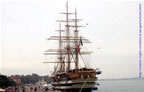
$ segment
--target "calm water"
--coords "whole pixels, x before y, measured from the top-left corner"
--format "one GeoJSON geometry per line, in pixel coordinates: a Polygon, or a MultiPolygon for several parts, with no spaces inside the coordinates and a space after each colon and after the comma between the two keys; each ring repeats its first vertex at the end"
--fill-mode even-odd
{"type": "Polygon", "coordinates": [[[144,79],[132,79],[130,80],[109,80],[99,81],[100,85],[98,88],[99,88],[98,91],[93,91],[96,92],[144,92],[144,79]]]}

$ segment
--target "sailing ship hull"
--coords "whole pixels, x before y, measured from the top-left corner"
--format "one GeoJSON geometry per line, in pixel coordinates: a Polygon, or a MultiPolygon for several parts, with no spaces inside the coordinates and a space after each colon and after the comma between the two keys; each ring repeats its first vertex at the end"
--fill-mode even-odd
{"type": "Polygon", "coordinates": [[[82,69],[75,70],[71,70],[67,73],[60,73],[56,75],[53,77],[52,78],[53,80],[52,85],[54,90],[57,90],[69,92],[91,92],[91,90],[95,90],[99,89],[96,87],[100,84],[99,83],[95,81],[99,78],[96,77],[96,74],[99,74],[99,72],[93,69],[82,68],[82,69]]]}
{"type": "Polygon", "coordinates": [[[92,87],[88,88],[82,88],[84,89],[78,88],[74,88],[62,90],[60,89],[55,89],[58,90],[66,92],[91,92],[93,90],[98,90],[98,88],[96,87],[90,88],[92,87]]]}
{"type": "Polygon", "coordinates": [[[58,90],[68,92],[91,92],[91,90],[97,90],[98,89],[97,86],[89,84],[84,86],[83,85],[82,83],[81,85],[71,86],[62,86],[54,87],[54,90],[58,90]]]}

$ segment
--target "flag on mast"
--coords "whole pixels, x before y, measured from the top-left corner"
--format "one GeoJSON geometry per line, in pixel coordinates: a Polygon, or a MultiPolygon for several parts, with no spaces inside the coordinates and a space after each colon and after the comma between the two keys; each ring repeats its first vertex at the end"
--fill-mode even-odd
{"type": "Polygon", "coordinates": [[[82,37],[80,35],[80,43],[83,47],[82,37]]]}
{"type": "Polygon", "coordinates": [[[81,53],[80,52],[80,43],[77,47],[77,52],[81,53]]]}

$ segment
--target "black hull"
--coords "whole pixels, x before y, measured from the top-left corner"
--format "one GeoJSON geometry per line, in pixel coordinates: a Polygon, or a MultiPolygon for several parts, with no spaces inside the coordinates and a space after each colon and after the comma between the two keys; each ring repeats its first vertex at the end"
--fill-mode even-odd
{"type": "MultiPolygon", "coordinates": [[[[92,89],[86,88],[88,89],[84,89],[80,90],[82,89],[77,89],[67,90],[64,92],[92,92],[92,89]]],[[[98,88],[94,89],[97,90],[97,89],[98,88]]]]}
{"type": "Polygon", "coordinates": [[[96,87],[92,88],[84,88],[82,89],[76,88],[64,90],[60,90],[63,92],[92,92],[92,90],[98,90],[98,88],[96,87]]]}

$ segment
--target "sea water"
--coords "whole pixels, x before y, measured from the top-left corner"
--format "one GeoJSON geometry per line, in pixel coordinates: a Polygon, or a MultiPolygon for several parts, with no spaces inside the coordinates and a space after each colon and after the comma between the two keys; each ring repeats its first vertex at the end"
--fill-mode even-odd
{"type": "Polygon", "coordinates": [[[99,81],[100,85],[98,86],[98,90],[92,92],[144,92],[144,78],[142,79],[125,79],[121,80],[123,79],[119,80],[103,80],[99,81]]]}

